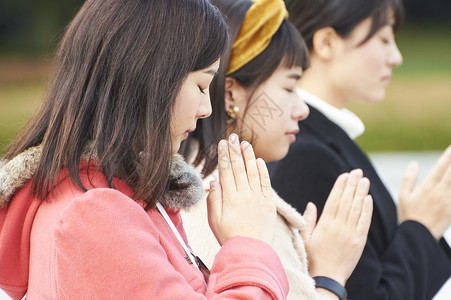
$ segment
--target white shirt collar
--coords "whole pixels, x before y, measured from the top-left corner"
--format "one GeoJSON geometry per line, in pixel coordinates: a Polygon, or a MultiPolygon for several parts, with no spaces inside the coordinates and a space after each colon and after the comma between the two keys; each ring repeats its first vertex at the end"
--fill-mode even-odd
{"type": "Polygon", "coordinates": [[[339,109],[331,105],[312,94],[304,90],[298,88],[297,91],[298,95],[308,104],[312,106],[319,111],[324,115],[330,120],[339,126],[342,130],[346,132],[351,139],[354,139],[364,133],[365,127],[363,123],[357,115],[345,108],[339,109]]]}

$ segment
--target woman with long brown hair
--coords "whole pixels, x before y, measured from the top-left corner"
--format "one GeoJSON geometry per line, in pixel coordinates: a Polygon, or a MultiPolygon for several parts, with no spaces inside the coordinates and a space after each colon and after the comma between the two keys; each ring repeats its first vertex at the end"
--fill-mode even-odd
{"type": "Polygon", "coordinates": [[[232,298],[285,299],[288,289],[288,282],[279,258],[269,245],[274,237],[275,207],[268,192],[269,178],[264,162],[255,158],[251,150],[242,155],[235,143],[221,142],[218,150],[222,168],[218,182],[212,184],[210,212],[211,227],[222,246],[209,275],[189,249],[178,210],[194,205],[201,195],[200,180],[176,152],[181,142],[195,128],[197,120],[209,116],[211,112],[208,88],[218,70],[219,58],[227,44],[228,36],[226,26],[219,12],[207,0],[133,0],[88,0],[73,20],[62,40],[56,59],[54,78],[41,108],[10,146],[0,164],[0,285],[13,299],[22,299],[26,292],[29,299],[177,299],[232,298]],[[257,213],[245,215],[253,220],[253,226],[248,226],[240,206],[257,213]],[[248,171],[256,175],[251,182],[247,178],[248,171]]]}

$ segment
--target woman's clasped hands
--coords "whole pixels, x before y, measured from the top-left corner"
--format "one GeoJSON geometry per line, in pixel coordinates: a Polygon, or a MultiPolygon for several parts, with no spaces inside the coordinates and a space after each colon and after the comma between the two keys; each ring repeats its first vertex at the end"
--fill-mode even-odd
{"type": "Polygon", "coordinates": [[[301,233],[306,245],[307,252],[309,259],[309,271],[312,276],[328,276],[344,285],[357,264],[365,246],[371,221],[373,206],[372,196],[368,195],[370,183],[368,179],[363,177],[362,170],[356,169],[349,173],[344,173],[338,177],[329,195],[318,223],[316,205],[309,203],[304,214],[308,227],[301,233]]]}
{"type": "Polygon", "coordinates": [[[216,238],[221,245],[234,236],[243,236],[258,239],[271,244],[274,238],[276,217],[276,210],[268,172],[265,162],[260,158],[256,159],[251,145],[245,141],[240,143],[237,134],[231,134],[228,141],[220,140],[218,148],[218,160],[219,182],[210,182],[210,192],[207,199],[208,215],[209,224],[216,238]]]}
{"type": "Polygon", "coordinates": [[[404,176],[401,187],[398,205],[398,210],[400,222],[411,220],[416,221],[422,224],[429,230],[436,240],[440,239],[451,224],[451,146],[449,146],[441,156],[431,171],[421,183],[415,187],[416,182],[419,174],[419,165],[415,162],[410,163],[404,176]]]}
{"type": "MultiPolygon", "coordinates": [[[[256,159],[251,145],[247,142],[240,142],[237,134],[231,134],[228,141],[222,140],[219,144],[218,149],[219,181],[210,183],[210,191],[207,201],[209,220],[209,224],[216,238],[221,245],[234,236],[243,236],[259,239],[271,244],[274,238],[276,215],[276,209],[273,199],[273,194],[268,173],[265,162],[261,158],[256,159]]],[[[373,207],[372,198],[368,194],[370,184],[368,179],[364,178],[361,170],[355,170],[339,176],[330,194],[321,217],[317,223],[316,207],[310,203],[304,215],[307,223],[306,229],[301,234],[305,242],[312,276],[327,276],[336,280],[344,285],[357,263],[365,245],[371,221],[373,207]]]]}

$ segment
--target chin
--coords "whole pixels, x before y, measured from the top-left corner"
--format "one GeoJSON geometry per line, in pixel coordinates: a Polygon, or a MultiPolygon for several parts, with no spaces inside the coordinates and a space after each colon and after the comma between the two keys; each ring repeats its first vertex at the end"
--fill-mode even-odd
{"type": "Polygon", "coordinates": [[[362,99],[358,102],[367,103],[378,103],[383,101],[385,97],[385,90],[383,91],[378,92],[371,94],[367,94],[359,98],[362,99]]]}
{"type": "Polygon", "coordinates": [[[180,147],[181,143],[181,142],[178,141],[172,144],[172,152],[170,153],[174,154],[177,153],[180,147]]]}
{"type": "Polygon", "coordinates": [[[289,147],[287,147],[283,149],[278,149],[278,151],[274,153],[271,153],[271,155],[268,155],[268,158],[263,160],[265,160],[265,162],[270,162],[282,160],[288,153],[288,151],[289,147]]]}

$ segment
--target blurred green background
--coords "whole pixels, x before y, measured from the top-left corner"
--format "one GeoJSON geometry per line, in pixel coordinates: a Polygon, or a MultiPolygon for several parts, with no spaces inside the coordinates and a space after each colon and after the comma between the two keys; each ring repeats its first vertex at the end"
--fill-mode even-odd
{"type": "MultiPolygon", "coordinates": [[[[404,64],[394,71],[394,76],[385,100],[378,104],[367,104],[353,103],[350,108],[361,117],[367,128],[365,134],[356,140],[366,151],[404,151],[441,150],[451,143],[451,0],[406,0],[405,4],[406,10],[406,21],[397,36],[398,45],[404,57],[404,64]]],[[[52,56],[65,27],[84,1],[78,0],[49,0],[41,1],[19,0],[1,0],[0,5],[0,153],[23,124],[37,108],[45,92],[46,85],[52,66],[52,56]]]]}

